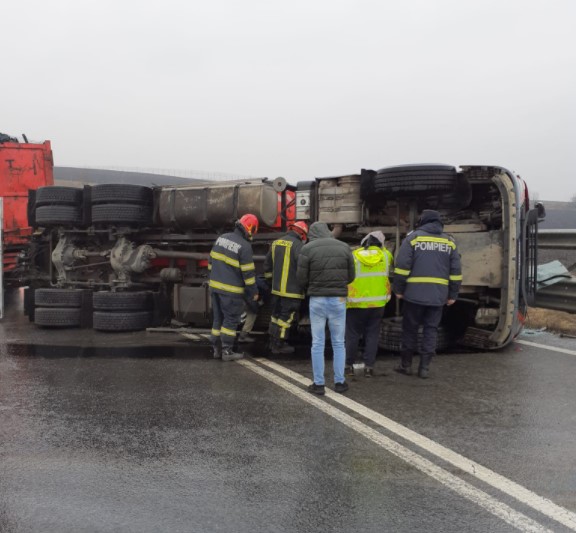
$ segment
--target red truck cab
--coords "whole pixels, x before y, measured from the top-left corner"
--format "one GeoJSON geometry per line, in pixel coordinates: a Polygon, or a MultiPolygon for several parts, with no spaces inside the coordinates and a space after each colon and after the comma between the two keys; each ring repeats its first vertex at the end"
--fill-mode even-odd
{"type": "Polygon", "coordinates": [[[10,275],[16,267],[18,255],[27,244],[32,231],[28,224],[27,210],[28,198],[28,191],[37,189],[44,186],[53,185],[53,159],[50,141],[39,143],[20,142],[16,139],[0,133],[0,196],[3,200],[3,269],[6,282],[9,283],[10,275]]]}

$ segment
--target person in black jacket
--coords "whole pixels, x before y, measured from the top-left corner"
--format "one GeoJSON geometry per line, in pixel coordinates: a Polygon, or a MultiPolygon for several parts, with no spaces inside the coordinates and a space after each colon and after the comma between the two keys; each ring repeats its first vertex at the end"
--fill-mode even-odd
{"type": "Polygon", "coordinates": [[[325,334],[326,322],[329,327],[333,352],[333,359],[335,391],[342,393],[349,389],[344,377],[345,352],[346,300],[348,292],[348,286],[355,278],[354,260],[349,246],[333,237],[325,222],[315,222],[310,226],[309,236],[310,242],[303,247],[298,261],[297,276],[301,286],[306,289],[310,300],[310,317],[313,341],[311,351],[314,383],[309,386],[308,391],[322,396],[325,392],[324,364],[325,334]]]}
{"type": "Polygon", "coordinates": [[[250,242],[258,230],[258,218],[251,214],[246,214],[239,219],[233,232],[224,234],[218,237],[211,250],[209,260],[211,299],[212,303],[213,321],[211,333],[211,340],[214,351],[214,358],[220,358],[224,361],[232,361],[242,358],[244,354],[235,352],[233,348],[237,330],[245,304],[245,297],[254,301],[258,301],[258,295],[252,249],[250,242]]]}
{"type": "Polygon", "coordinates": [[[443,232],[443,225],[439,212],[431,210],[424,210],[419,220],[418,229],[408,234],[401,246],[395,262],[393,285],[393,291],[397,297],[403,301],[403,306],[401,362],[395,370],[401,374],[411,375],[412,358],[418,347],[418,331],[421,324],[423,328],[420,350],[419,378],[429,377],[429,366],[436,349],[437,333],[444,305],[450,306],[455,303],[462,280],[460,257],[455,243],[451,236],[443,232]]]}
{"type": "Polygon", "coordinates": [[[300,309],[302,301],[305,296],[296,275],[298,258],[308,234],[308,227],[305,222],[297,221],[290,225],[290,231],[283,237],[274,241],[266,257],[264,265],[264,277],[271,282],[271,292],[273,296],[273,307],[269,329],[271,353],[276,354],[294,353],[294,347],[287,344],[287,338],[291,327],[300,309]]]}

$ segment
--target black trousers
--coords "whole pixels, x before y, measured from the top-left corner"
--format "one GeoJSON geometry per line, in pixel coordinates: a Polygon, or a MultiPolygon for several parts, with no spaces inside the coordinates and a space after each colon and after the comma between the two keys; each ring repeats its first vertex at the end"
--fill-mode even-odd
{"type": "Polygon", "coordinates": [[[212,292],[211,297],[212,305],[213,321],[211,333],[211,341],[213,345],[217,345],[220,341],[223,349],[232,349],[236,338],[236,331],[240,322],[245,305],[244,299],[240,296],[230,296],[214,292],[212,292]]]}
{"type": "Polygon", "coordinates": [[[384,311],[384,307],[377,307],[375,308],[348,308],[346,314],[346,335],[345,339],[346,349],[346,365],[349,366],[353,365],[356,359],[360,338],[364,336],[364,362],[366,366],[373,367],[376,359],[381,324],[384,311]]]}
{"type": "Polygon", "coordinates": [[[405,301],[403,305],[402,334],[402,366],[410,366],[412,359],[412,355],[419,351],[421,356],[420,368],[427,369],[430,362],[435,353],[436,348],[438,327],[442,318],[443,306],[427,306],[405,301]],[[422,335],[420,347],[418,345],[418,334],[420,325],[422,328],[422,335]]]}
{"type": "Polygon", "coordinates": [[[269,332],[272,341],[286,341],[288,337],[289,331],[297,317],[301,306],[302,300],[297,298],[290,298],[274,295],[272,302],[272,310],[271,321],[269,327],[269,332]]]}

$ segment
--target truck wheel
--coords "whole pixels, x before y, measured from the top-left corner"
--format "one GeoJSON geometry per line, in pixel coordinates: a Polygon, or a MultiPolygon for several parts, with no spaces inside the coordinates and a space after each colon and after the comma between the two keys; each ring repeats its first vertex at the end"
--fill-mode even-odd
{"type": "Polygon", "coordinates": [[[119,204],[98,204],[92,206],[92,223],[99,223],[128,224],[150,225],[152,221],[152,207],[145,205],[119,204]]]}
{"type": "Polygon", "coordinates": [[[44,288],[35,290],[35,305],[44,308],[80,308],[82,304],[82,297],[83,291],[76,289],[62,289],[44,288]]]}
{"type": "MultiPolygon", "coordinates": [[[[379,343],[378,342],[379,348],[392,352],[400,352],[402,347],[402,317],[394,317],[392,318],[383,320],[380,332],[379,343]]],[[[436,349],[438,351],[444,351],[448,346],[448,340],[445,329],[441,326],[438,329],[436,349]]],[[[418,349],[420,349],[422,334],[421,329],[418,334],[418,349]]]]}
{"type": "Polygon", "coordinates": [[[70,205],[44,205],[36,208],[35,215],[35,219],[38,226],[49,226],[60,225],[64,226],[71,225],[78,225],[81,223],[82,219],[79,207],[70,205]]]}
{"type": "Polygon", "coordinates": [[[101,311],[126,311],[149,310],[151,307],[151,296],[149,292],[142,291],[138,292],[117,292],[101,291],[93,293],[93,309],[101,311]]]}
{"type": "Polygon", "coordinates": [[[91,200],[92,204],[113,204],[122,203],[142,205],[152,205],[152,189],[148,187],[128,184],[104,184],[102,185],[96,185],[91,188],[91,200]]]}
{"type": "Polygon", "coordinates": [[[76,327],[80,326],[80,308],[59,308],[49,307],[45,308],[41,307],[37,307],[34,311],[34,323],[39,326],[48,327],[76,327]]]}
{"type": "Polygon", "coordinates": [[[103,331],[133,331],[146,329],[151,324],[151,313],[147,311],[119,312],[113,312],[95,311],[93,314],[93,329],[103,331]]]}
{"type": "Polygon", "coordinates": [[[82,203],[83,190],[78,188],[58,186],[39,187],[36,192],[35,201],[36,206],[55,205],[71,205],[76,206],[82,203]]]}
{"type": "Polygon", "coordinates": [[[440,193],[453,191],[456,185],[457,175],[455,167],[444,165],[403,165],[405,166],[390,167],[379,170],[374,178],[373,187],[375,193],[383,193],[388,195],[397,197],[418,195],[424,193],[440,193]]]}

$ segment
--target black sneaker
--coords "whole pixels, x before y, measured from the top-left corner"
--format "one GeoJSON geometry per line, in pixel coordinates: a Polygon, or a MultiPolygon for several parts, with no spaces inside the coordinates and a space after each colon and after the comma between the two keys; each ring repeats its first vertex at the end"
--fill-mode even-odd
{"type": "Polygon", "coordinates": [[[325,386],[323,385],[318,385],[314,383],[313,382],[310,386],[309,384],[307,391],[317,395],[324,395],[325,393],[325,386]]]}
{"type": "Polygon", "coordinates": [[[374,372],[373,368],[369,367],[366,367],[364,370],[364,375],[366,378],[370,378],[374,377],[374,372]]]}
{"type": "Polygon", "coordinates": [[[429,371],[428,369],[420,368],[418,372],[418,376],[422,379],[428,379],[429,377],[429,371]]]}
{"type": "Polygon", "coordinates": [[[335,392],[339,393],[343,393],[347,391],[349,388],[349,387],[346,381],[345,381],[341,383],[335,383],[335,389],[334,387],[335,392]]]}

